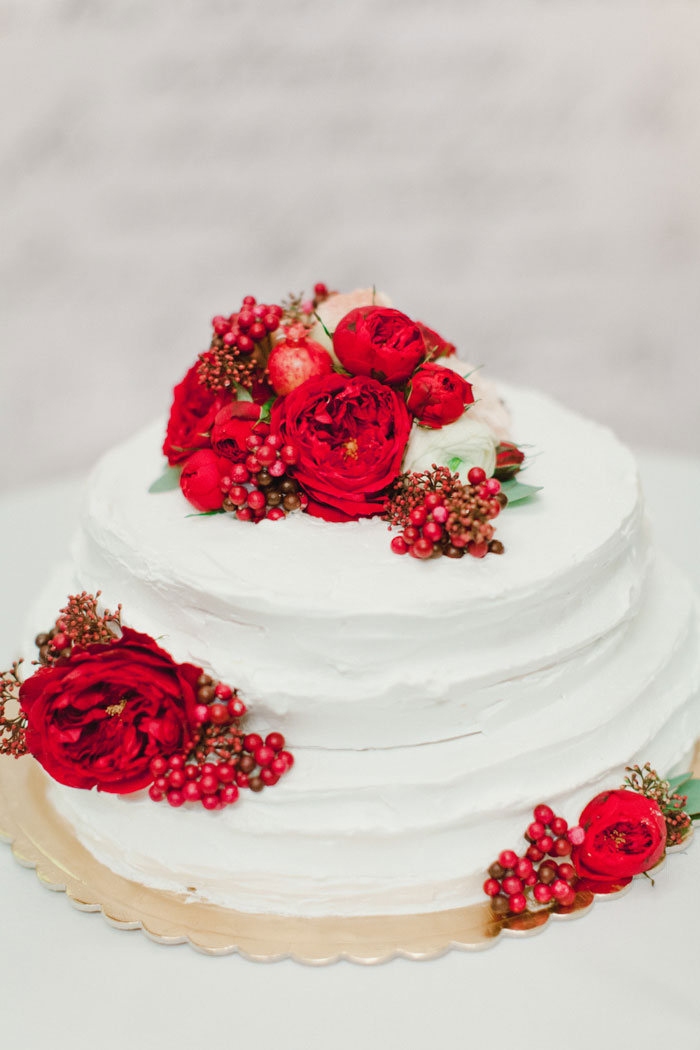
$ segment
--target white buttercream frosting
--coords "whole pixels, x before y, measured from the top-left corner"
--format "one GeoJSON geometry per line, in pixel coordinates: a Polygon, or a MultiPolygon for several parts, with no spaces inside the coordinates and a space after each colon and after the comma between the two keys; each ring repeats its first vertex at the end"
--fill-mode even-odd
{"type": "Polygon", "coordinates": [[[179,490],[154,496],[146,490],[161,468],[161,422],[106,455],[88,485],[83,525],[73,547],[71,565],[48,586],[33,617],[32,632],[71,588],[100,589],[108,607],[123,602],[125,622],[157,637],[176,659],[193,661],[240,688],[257,730],[282,729],[298,761],[276,787],[219,812],[154,805],[144,793],[121,797],[50,785],[51,800],[97,858],[128,878],[240,909],[303,914],[360,914],[425,910],[464,904],[479,898],[484,869],[501,849],[518,844],[532,805],[547,799],[570,820],[599,788],[617,785],[628,761],[649,759],[664,771],[680,761],[700,729],[700,640],[696,600],[673,568],[650,552],[634,460],[609,431],[530,391],[504,389],[516,432],[535,452],[525,479],[544,488],[533,502],[508,508],[495,522],[506,555],[419,563],[390,553],[387,525],[377,520],[332,525],[301,514],[255,526],[226,517],[193,517],[179,490]]]}

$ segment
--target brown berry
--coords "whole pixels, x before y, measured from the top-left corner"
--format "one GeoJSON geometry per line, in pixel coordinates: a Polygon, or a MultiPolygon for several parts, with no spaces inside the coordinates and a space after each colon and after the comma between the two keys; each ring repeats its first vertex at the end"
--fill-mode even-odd
{"type": "Polygon", "coordinates": [[[264,786],[264,782],[260,776],[256,776],[249,780],[249,787],[252,791],[257,792],[261,791],[264,786]]]}
{"type": "Polygon", "coordinates": [[[197,695],[199,701],[204,704],[210,703],[215,698],[215,689],[213,684],[202,685],[198,690],[197,695]]]}
{"type": "Polygon", "coordinates": [[[35,645],[40,649],[47,645],[49,641],[49,633],[41,633],[36,636],[35,641],[35,645]]]}
{"type": "Polygon", "coordinates": [[[505,870],[503,866],[497,861],[489,867],[488,872],[491,877],[495,879],[499,880],[505,875],[505,870]]]}
{"type": "Polygon", "coordinates": [[[249,774],[256,766],[256,762],[252,755],[246,754],[241,756],[239,763],[239,768],[242,773],[249,774]]]}
{"type": "Polygon", "coordinates": [[[503,915],[508,913],[509,909],[509,898],[502,894],[499,894],[491,898],[490,904],[493,912],[498,915],[503,915]]]}
{"type": "Polygon", "coordinates": [[[198,677],[197,682],[197,686],[200,687],[207,686],[213,684],[213,679],[208,674],[203,674],[198,677]]]}
{"type": "Polygon", "coordinates": [[[492,540],[489,544],[489,549],[490,553],[500,555],[504,553],[504,546],[502,542],[498,540],[492,540]]]}
{"type": "Polygon", "coordinates": [[[298,509],[301,504],[299,497],[293,493],[289,493],[284,498],[283,505],[286,510],[291,511],[298,509]]]}

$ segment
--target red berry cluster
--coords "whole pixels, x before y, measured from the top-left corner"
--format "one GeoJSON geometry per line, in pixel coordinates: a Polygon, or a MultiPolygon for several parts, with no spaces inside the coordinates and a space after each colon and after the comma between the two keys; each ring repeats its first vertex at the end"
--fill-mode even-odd
{"type": "Polygon", "coordinates": [[[53,628],[36,636],[35,643],[39,651],[39,663],[45,666],[54,663],[58,658],[70,656],[74,645],[85,646],[98,643],[107,644],[115,640],[121,627],[121,604],[113,614],[107,608],[101,615],[98,611],[98,602],[101,592],[91,595],[84,591],[80,594],[69,596],[67,605],[60,610],[60,614],[53,628]]]}
{"type": "Polygon", "coordinates": [[[297,483],[289,474],[298,459],[298,450],[293,444],[284,444],[280,436],[270,433],[268,424],[258,424],[255,431],[245,439],[249,454],[243,463],[232,463],[229,473],[221,480],[222,490],[225,494],[223,509],[234,512],[239,520],[257,523],[265,518],[276,520],[283,518],[290,512],[308,506],[308,497],[299,491],[297,483]]]}
{"type": "Polygon", "coordinates": [[[291,295],[283,302],[284,310],[284,323],[291,325],[303,323],[310,327],[313,323],[314,319],[313,315],[319,305],[331,295],[336,293],[330,290],[324,282],[317,282],[314,286],[312,296],[307,298],[303,294],[291,295]]]}
{"type": "Polygon", "coordinates": [[[238,719],[246,713],[246,707],[231,688],[223,683],[216,683],[206,674],[198,679],[198,704],[194,712],[199,726],[195,741],[190,741],[183,750],[167,757],[157,756],[152,760],[150,768],[154,778],[148,793],[153,801],[167,800],[175,808],[187,802],[199,802],[208,810],[221,809],[237,800],[241,789],[249,789],[256,792],[273,785],[293,766],[293,755],[284,749],[285,741],[281,733],[269,733],[264,741],[258,734],[243,734],[238,725],[238,719]]]}
{"type": "Polygon", "coordinates": [[[479,559],[490,553],[503,554],[503,543],[493,539],[494,529],[490,523],[500,512],[507,502],[497,478],[488,479],[481,468],[472,468],[468,475],[469,486],[463,485],[447,468],[434,466],[432,471],[419,474],[402,475],[393,493],[387,515],[392,524],[403,525],[403,532],[391,540],[391,550],[400,555],[408,553],[419,560],[445,555],[452,558],[461,558],[466,553],[479,559]]]}
{"type": "Polygon", "coordinates": [[[26,740],[26,733],[27,721],[18,703],[18,695],[21,682],[19,675],[20,661],[14,663],[9,671],[0,673],[0,755],[7,755],[17,758],[21,757],[27,753],[26,740]]]}
{"type": "Polygon", "coordinates": [[[535,908],[556,905],[570,907],[575,901],[576,870],[571,863],[562,859],[571,855],[572,844],[581,842],[581,828],[569,828],[566,819],[556,816],[549,805],[541,804],[534,809],[534,821],[528,826],[525,836],[530,844],[522,857],[512,850],[504,850],[488,870],[489,875],[482,888],[491,901],[491,908],[496,915],[519,914],[527,909],[529,896],[535,908]]]}
{"type": "Polygon", "coordinates": [[[621,789],[630,789],[641,794],[657,803],[665,820],[667,832],[667,847],[678,845],[687,837],[692,824],[691,816],[686,811],[689,796],[673,791],[668,781],[661,778],[648,761],[642,768],[638,765],[626,767],[627,775],[621,789]]]}
{"type": "Polygon", "coordinates": [[[246,296],[239,311],[228,316],[218,315],[212,319],[213,334],[209,350],[199,356],[198,378],[203,385],[214,391],[233,389],[237,383],[249,388],[265,364],[265,351],[270,349],[269,337],[280,325],[284,311],[280,305],[257,303],[254,296],[246,296]]]}

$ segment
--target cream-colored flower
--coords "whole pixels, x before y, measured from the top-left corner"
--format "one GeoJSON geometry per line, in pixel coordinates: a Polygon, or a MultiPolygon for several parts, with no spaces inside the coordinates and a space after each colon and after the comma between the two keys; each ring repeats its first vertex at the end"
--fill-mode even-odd
{"type": "Polygon", "coordinates": [[[511,417],[508,409],[499,394],[497,386],[493,381],[483,377],[480,370],[475,370],[474,366],[456,356],[452,356],[440,362],[466,378],[472,384],[475,403],[468,407],[467,414],[471,420],[482,423],[489,427],[499,442],[510,440],[511,417]]]}
{"type": "MultiPolygon", "coordinates": [[[[326,329],[332,334],[342,318],[353,309],[362,306],[374,306],[391,307],[392,303],[388,296],[380,292],[374,293],[373,288],[365,288],[346,293],[335,293],[319,305],[317,312],[321,318],[326,329]]],[[[332,340],[326,334],[322,325],[317,320],[310,334],[310,338],[319,343],[327,349],[337,363],[337,359],[333,351],[332,340]]]]}
{"type": "Polygon", "coordinates": [[[403,462],[403,470],[414,472],[430,470],[433,464],[458,470],[462,479],[466,479],[469,470],[473,467],[481,467],[489,477],[493,475],[496,464],[496,451],[498,440],[488,426],[472,418],[470,407],[456,422],[437,429],[427,428],[414,424],[411,431],[403,462]],[[455,460],[461,461],[455,465],[455,460]]]}

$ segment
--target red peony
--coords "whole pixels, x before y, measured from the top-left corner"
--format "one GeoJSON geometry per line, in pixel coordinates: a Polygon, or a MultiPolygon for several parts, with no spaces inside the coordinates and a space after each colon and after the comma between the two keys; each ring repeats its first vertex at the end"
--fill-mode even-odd
{"type": "Polygon", "coordinates": [[[407,381],[426,354],[425,344],[419,326],[406,315],[395,309],[373,306],[366,306],[353,309],[340,320],[333,334],[333,347],[342,366],[353,375],[367,375],[391,385],[399,385],[407,381]]]}
{"type": "Polygon", "coordinates": [[[658,804],[645,796],[629,790],[621,789],[601,792],[583,810],[579,822],[585,834],[583,842],[573,848],[572,860],[579,877],[596,882],[608,883],[630,878],[651,869],[663,856],[666,845],[667,832],[665,820],[658,804]]]}
{"type": "Polygon", "coordinates": [[[455,421],[463,414],[465,405],[473,403],[474,399],[471,384],[459,374],[448,368],[428,361],[420,367],[412,377],[408,388],[407,405],[422,425],[435,429],[455,421]]]}
{"type": "Polygon", "coordinates": [[[294,477],[309,496],[308,512],[329,521],[347,521],[381,513],[385,505],[385,491],[399,473],[411,425],[411,420],[402,397],[394,391],[373,379],[363,376],[351,377],[332,374],[308,380],[273,405],[271,421],[272,431],[298,449],[298,461],[294,468],[294,477]]]}
{"type": "Polygon", "coordinates": [[[418,320],[417,324],[423,336],[427,351],[428,360],[434,361],[442,357],[448,357],[456,354],[456,346],[452,343],[446,340],[434,330],[418,320]]]}
{"type": "Polygon", "coordinates": [[[193,733],[198,677],[203,671],[189,664],[178,664],[148,636],[126,628],[118,641],[78,648],[52,666],[42,667],[21,685],[19,701],[27,719],[26,740],[28,749],[54,779],[68,786],[87,789],[94,787],[112,793],[129,793],[146,787],[153,779],[148,765],[155,756],[168,756],[185,745],[193,733]]]}
{"type": "Polygon", "coordinates": [[[212,446],[217,455],[236,463],[242,463],[251,452],[246,443],[260,418],[261,406],[250,401],[235,401],[222,409],[216,416],[211,436],[212,446]]]}
{"type": "Polygon", "coordinates": [[[201,450],[190,457],[184,465],[180,478],[181,490],[189,502],[198,510],[204,512],[217,510],[222,507],[224,496],[221,486],[221,479],[225,476],[226,460],[222,460],[212,450],[201,450]]]}
{"type": "Polygon", "coordinates": [[[514,444],[510,442],[503,441],[498,445],[496,457],[496,468],[493,476],[500,480],[506,480],[516,475],[519,471],[525,458],[525,454],[514,444]]]}
{"type": "Polygon", "coordinates": [[[170,413],[163,449],[170,465],[179,464],[185,460],[196,450],[209,447],[209,437],[208,433],[217,413],[231,396],[222,392],[214,393],[199,383],[197,376],[197,365],[194,365],[179,384],[174,389],[174,397],[170,413]]]}

